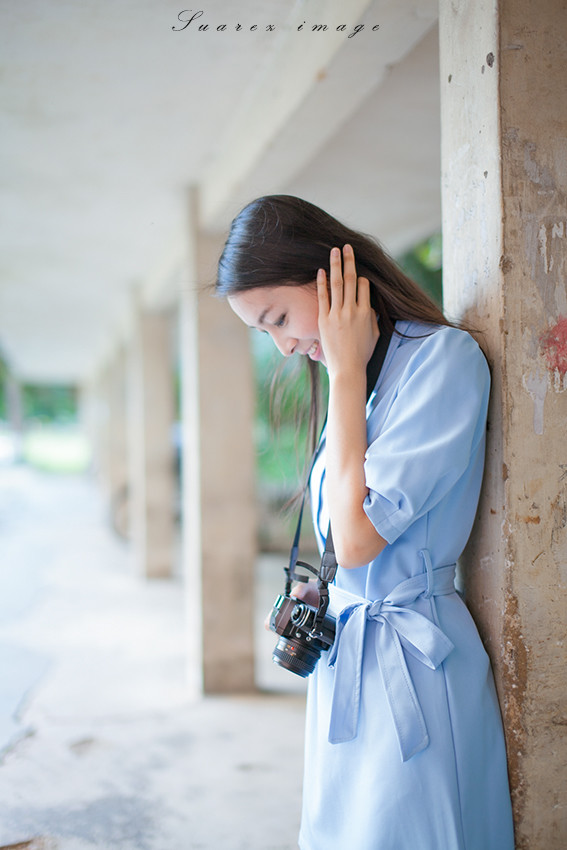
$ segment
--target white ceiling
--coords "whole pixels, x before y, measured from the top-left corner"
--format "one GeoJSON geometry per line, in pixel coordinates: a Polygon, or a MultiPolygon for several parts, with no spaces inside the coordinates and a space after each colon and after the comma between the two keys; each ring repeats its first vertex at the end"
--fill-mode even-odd
{"type": "Polygon", "coordinates": [[[430,0],[352,0],[349,4],[330,0],[248,0],[202,4],[203,17],[182,31],[173,31],[184,4],[170,0],[2,0],[0,7],[1,196],[0,201],[0,348],[23,380],[81,381],[94,368],[133,294],[177,248],[186,223],[188,187],[200,187],[206,227],[222,232],[243,202],[260,193],[285,190],[313,200],[356,227],[375,234],[395,252],[436,229],[440,224],[438,60],[435,21],[437,5],[430,0]],[[365,30],[348,40],[347,34],[296,32],[300,22],[365,24],[365,30]],[[206,33],[195,28],[201,21],[210,24],[206,33]]]}

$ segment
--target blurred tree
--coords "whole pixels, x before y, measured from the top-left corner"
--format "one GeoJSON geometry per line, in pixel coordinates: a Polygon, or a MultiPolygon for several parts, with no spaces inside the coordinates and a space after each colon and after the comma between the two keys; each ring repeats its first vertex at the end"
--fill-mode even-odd
{"type": "Polygon", "coordinates": [[[76,422],[78,407],[77,388],[72,385],[45,385],[23,384],[23,397],[24,419],[28,421],[33,420],[41,422],[65,424],[76,422]]]}
{"type": "Polygon", "coordinates": [[[410,277],[423,288],[426,293],[440,306],[442,306],[442,237],[440,232],[432,235],[398,257],[397,262],[406,273],[410,277]]]}
{"type": "Polygon", "coordinates": [[[252,332],[252,344],[255,367],[256,398],[255,439],[258,462],[258,475],[261,484],[280,484],[283,491],[296,490],[299,475],[305,460],[305,448],[307,440],[307,424],[302,413],[302,402],[308,398],[309,382],[306,363],[298,357],[283,358],[276,349],[268,336],[252,332]]]}
{"type": "MultiPolygon", "coordinates": [[[[22,385],[23,412],[25,421],[35,420],[41,422],[66,424],[76,422],[78,407],[78,392],[76,387],[72,385],[51,385],[43,384],[39,385],[28,383],[22,385]]],[[[0,420],[6,421],[8,417],[7,400],[8,386],[10,371],[7,361],[0,352],[0,420]]]]}

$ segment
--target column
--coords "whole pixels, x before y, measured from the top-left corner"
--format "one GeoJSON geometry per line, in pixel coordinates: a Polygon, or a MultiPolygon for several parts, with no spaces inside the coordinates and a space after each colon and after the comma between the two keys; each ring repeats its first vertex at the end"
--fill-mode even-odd
{"type": "Polygon", "coordinates": [[[191,683],[194,689],[208,693],[249,692],[254,686],[253,618],[254,566],[256,547],[253,436],[253,392],[251,359],[248,333],[226,304],[212,296],[211,286],[224,239],[198,232],[193,207],[190,240],[189,279],[182,285],[180,319],[180,352],[182,371],[183,469],[183,559],[186,579],[188,636],[191,683]]]}
{"type": "Polygon", "coordinates": [[[566,646],[565,627],[567,568],[567,468],[566,441],[567,403],[567,298],[565,276],[567,265],[567,97],[567,13],[562,0],[478,0],[467,2],[442,1],[440,5],[444,283],[447,311],[479,329],[492,369],[493,387],[489,421],[487,469],[476,529],[463,562],[467,599],[493,661],[506,731],[518,850],[560,850],[567,841],[564,807],[566,646]]]}
{"type": "Polygon", "coordinates": [[[108,456],[107,483],[109,491],[109,505],[111,520],[116,531],[123,537],[129,536],[129,524],[130,503],[127,440],[127,359],[125,346],[120,346],[114,353],[107,368],[108,420],[108,432],[107,436],[108,456]]]}
{"type": "Polygon", "coordinates": [[[166,314],[145,312],[139,306],[135,311],[133,334],[130,353],[128,401],[129,500],[130,532],[135,554],[142,574],[148,578],[163,578],[171,575],[174,558],[174,514],[175,480],[172,432],[174,417],[174,386],[170,331],[170,317],[166,314]]]}
{"type": "Polygon", "coordinates": [[[128,514],[129,490],[128,472],[126,387],[127,379],[127,360],[125,347],[121,346],[106,357],[104,363],[79,387],[79,415],[81,426],[90,444],[91,466],[99,478],[107,504],[108,515],[116,531],[123,537],[127,537],[129,530],[128,514]]]}
{"type": "Polygon", "coordinates": [[[93,469],[106,497],[110,499],[110,390],[109,363],[106,359],[92,375],[90,382],[85,392],[85,398],[89,400],[85,407],[85,412],[88,424],[90,438],[92,445],[93,469]]]}
{"type": "Polygon", "coordinates": [[[6,377],[6,404],[8,421],[11,429],[14,449],[14,459],[21,462],[23,455],[24,421],[22,391],[22,386],[19,380],[8,370],[6,377]]]}

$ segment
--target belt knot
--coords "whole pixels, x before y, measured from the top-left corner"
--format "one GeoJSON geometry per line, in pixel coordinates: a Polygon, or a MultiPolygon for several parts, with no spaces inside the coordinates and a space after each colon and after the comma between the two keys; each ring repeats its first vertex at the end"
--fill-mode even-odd
{"type": "Polygon", "coordinates": [[[373,623],[375,630],[375,647],[382,678],[399,743],[402,760],[405,761],[428,746],[429,738],[421,707],[408,669],[405,653],[409,653],[432,670],[437,669],[455,646],[437,625],[411,607],[418,597],[446,595],[454,592],[455,564],[432,569],[428,550],[420,550],[425,564],[425,572],[400,583],[383,599],[371,601],[362,598],[345,606],[337,618],[335,640],[328,657],[328,665],[335,668],[329,737],[332,744],[350,741],[357,736],[361,683],[363,649],[367,623],[373,623]]]}

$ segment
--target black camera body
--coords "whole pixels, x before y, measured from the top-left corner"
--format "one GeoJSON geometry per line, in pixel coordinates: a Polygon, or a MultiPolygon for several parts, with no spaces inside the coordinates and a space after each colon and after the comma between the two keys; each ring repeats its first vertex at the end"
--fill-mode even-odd
{"type": "Polygon", "coordinates": [[[331,616],[325,615],[320,626],[316,625],[317,609],[289,595],[278,595],[270,615],[270,629],[281,636],[272,654],[272,660],[280,666],[304,678],[312,673],[322,651],[328,650],[335,640],[335,621],[331,616]]]}

